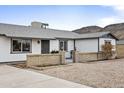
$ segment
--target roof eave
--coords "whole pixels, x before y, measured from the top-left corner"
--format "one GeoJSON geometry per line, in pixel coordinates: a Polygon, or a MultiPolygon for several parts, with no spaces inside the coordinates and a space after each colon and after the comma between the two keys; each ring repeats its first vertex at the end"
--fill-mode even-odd
{"type": "Polygon", "coordinates": [[[72,40],[76,38],[72,38],[60,37],[54,37],[57,39],[65,39],[72,40]]]}
{"type": "Polygon", "coordinates": [[[36,39],[49,40],[55,40],[57,38],[46,38],[34,37],[25,37],[13,36],[7,36],[5,37],[12,38],[19,38],[32,39],[36,39]]]}
{"type": "Polygon", "coordinates": [[[90,37],[88,38],[75,38],[75,40],[87,39],[96,39],[100,37],[90,37]]]}
{"type": "Polygon", "coordinates": [[[119,40],[119,38],[114,35],[115,34],[109,33],[111,35],[117,40],[119,40]]]}

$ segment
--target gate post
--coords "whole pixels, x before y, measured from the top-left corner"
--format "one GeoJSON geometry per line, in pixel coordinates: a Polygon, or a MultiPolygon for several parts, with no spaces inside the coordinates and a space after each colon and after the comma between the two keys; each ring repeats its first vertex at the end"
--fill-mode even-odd
{"type": "Polygon", "coordinates": [[[79,61],[79,52],[77,51],[73,51],[73,61],[74,63],[78,63],[79,61]]]}
{"type": "Polygon", "coordinates": [[[61,56],[60,60],[60,64],[64,64],[62,65],[66,64],[65,57],[65,51],[60,51],[60,58],[61,56]]]}

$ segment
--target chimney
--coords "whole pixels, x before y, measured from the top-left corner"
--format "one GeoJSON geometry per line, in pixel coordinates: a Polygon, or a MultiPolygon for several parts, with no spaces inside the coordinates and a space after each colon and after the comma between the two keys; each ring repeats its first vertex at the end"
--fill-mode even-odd
{"type": "Polygon", "coordinates": [[[38,22],[34,21],[35,22],[31,22],[31,26],[35,28],[42,28],[46,29],[49,25],[50,24],[38,22]]]}

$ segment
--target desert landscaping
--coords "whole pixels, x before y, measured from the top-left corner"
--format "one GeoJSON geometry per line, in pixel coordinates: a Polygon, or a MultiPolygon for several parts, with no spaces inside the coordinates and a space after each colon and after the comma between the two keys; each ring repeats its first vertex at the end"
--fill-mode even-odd
{"type": "Polygon", "coordinates": [[[46,74],[52,76],[63,79],[78,83],[92,87],[103,88],[103,87],[106,88],[110,88],[114,87],[119,88],[124,87],[124,63],[123,65],[124,59],[115,59],[117,60],[112,60],[98,61],[94,62],[78,63],[72,63],[65,65],[52,66],[44,67],[38,67],[40,68],[39,70],[28,68],[28,70],[34,71],[40,73],[46,74]]]}

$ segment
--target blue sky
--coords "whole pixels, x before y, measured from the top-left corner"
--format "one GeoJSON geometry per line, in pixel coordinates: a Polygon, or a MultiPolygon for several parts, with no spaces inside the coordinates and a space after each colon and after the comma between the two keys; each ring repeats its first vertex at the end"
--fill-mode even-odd
{"type": "Polygon", "coordinates": [[[67,5],[59,6],[51,5],[31,6],[2,6],[1,4],[0,9],[0,23],[18,24],[21,25],[30,25],[31,21],[35,21],[44,22],[49,24],[49,28],[59,29],[68,30],[72,30],[80,28],[84,26],[96,25],[104,27],[104,26],[109,24],[114,23],[124,22],[124,7],[122,6],[109,6],[91,5],[80,5],[70,6],[72,5],[65,6],[67,5]]]}

